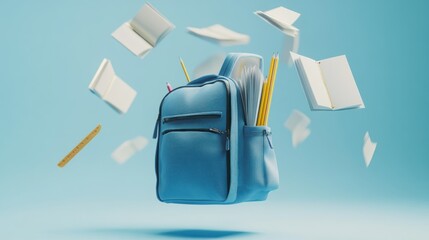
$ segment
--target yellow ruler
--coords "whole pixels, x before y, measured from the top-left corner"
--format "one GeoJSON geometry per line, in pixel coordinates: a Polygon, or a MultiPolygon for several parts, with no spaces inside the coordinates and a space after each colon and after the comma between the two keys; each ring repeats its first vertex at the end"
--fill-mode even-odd
{"type": "Polygon", "coordinates": [[[66,155],[57,165],[59,166],[57,167],[63,167],[78,153],[100,132],[101,126],[99,123],[83,140],[66,155]]]}

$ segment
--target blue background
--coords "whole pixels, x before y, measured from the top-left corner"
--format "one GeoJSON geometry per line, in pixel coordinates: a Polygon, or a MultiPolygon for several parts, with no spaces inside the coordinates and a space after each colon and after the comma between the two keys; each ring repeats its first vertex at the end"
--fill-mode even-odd
{"type": "Polygon", "coordinates": [[[0,5],[1,53],[0,125],[0,239],[42,238],[66,239],[127,238],[222,237],[265,238],[273,234],[291,239],[343,239],[396,238],[423,239],[429,237],[422,228],[429,223],[429,179],[427,110],[429,85],[428,76],[428,4],[423,1],[343,1],[337,0],[301,1],[172,1],[152,0],[152,4],[177,27],[144,58],[140,60],[110,36],[117,27],[134,16],[144,1],[105,1],[1,0],[0,5]],[[219,52],[251,52],[263,56],[267,61],[274,52],[281,52],[284,39],[282,33],[253,14],[257,10],[268,10],[278,6],[284,6],[302,14],[295,24],[301,32],[299,53],[318,60],[346,53],[366,109],[334,112],[311,112],[295,69],[281,61],[278,71],[269,124],[272,128],[281,179],[281,187],[271,194],[267,202],[227,206],[188,206],[163,204],[156,200],[155,190],[154,155],[156,143],[153,139],[147,147],[122,166],[110,159],[111,152],[125,140],[141,135],[151,137],[160,101],[166,92],[165,81],[176,87],[186,83],[178,58],[183,58],[190,73],[206,57],[219,52]],[[139,93],[127,114],[119,115],[89,91],[88,86],[103,57],[111,60],[117,74],[139,93]],[[221,47],[186,33],[187,26],[204,27],[218,23],[251,36],[250,44],[240,46],[221,47]],[[296,149],[292,147],[290,134],[283,124],[294,108],[311,117],[311,136],[296,149]],[[99,135],[62,170],[55,165],[99,122],[103,127],[99,135]],[[366,169],[362,155],[362,142],[366,130],[378,145],[370,167],[366,169]]]}

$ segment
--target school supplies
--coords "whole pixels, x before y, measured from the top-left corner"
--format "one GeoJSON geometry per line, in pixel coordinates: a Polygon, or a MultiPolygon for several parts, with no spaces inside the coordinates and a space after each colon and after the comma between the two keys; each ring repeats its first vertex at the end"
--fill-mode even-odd
{"type": "Polygon", "coordinates": [[[185,65],[181,57],[180,59],[180,63],[183,71],[187,80],[187,82],[190,82],[190,78],[185,65]]]}
{"type": "Polygon", "coordinates": [[[170,83],[167,82],[166,84],[168,92],[171,92],[172,90],[172,85],[171,87],[170,83]]]}
{"type": "Polygon", "coordinates": [[[115,149],[111,155],[111,156],[117,163],[122,164],[124,163],[130,158],[138,152],[145,148],[148,143],[148,141],[145,137],[141,136],[138,136],[138,137],[128,140],[124,142],[115,149]]]}
{"type": "Polygon", "coordinates": [[[261,103],[259,107],[257,126],[265,126],[268,124],[268,120],[274,88],[276,77],[279,57],[277,53],[276,55],[273,55],[271,59],[269,71],[267,79],[264,83],[263,86],[261,98],[261,103]]]}
{"type": "Polygon", "coordinates": [[[361,97],[346,57],[345,55],[330,58],[318,61],[291,52],[291,55],[294,62],[308,101],[310,106],[311,110],[338,110],[358,108],[364,108],[364,104],[361,97]]]}
{"type": "Polygon", "coordinates": [[[311,121],[309,117],[308,117],[303,113],[297,110],[293,110],[293,111],[286,121],[284,125],[291,132],[292,138],[292,146],[295,148],[301,143],[309,136],[311,132],[308,128],[308,124],[309,125],[311,121]]]}
{"type": "Polygon", "coordinates": [[[364,136],[363,142],[363,154],[366,167],[370,167],[369,166],[372,160],[377,144],[376,142],[372,142],[370,137],[368,131],[367,131],[364,136]]]}
{"type": "Polygon", "coordinates": [[[175,27],[172,23],[150,4],[146,3],[132,20],[123,24],[116,30],[112,34],[113,37],[134,54],[140,57],[142,57],[158,44],[167,34],[175,28],[175,27]]]}
{"type": "Polygon", "coordinates": [[[253,73],[242,73],[243,70],[255,67],[262,72],[263,68],[262,57],[252,54],[237,54],[227,56],[218,75],[208,75],[194,80],[186,85],[175,89],[164,97],[160,105],[158,118],[154,132],[154,138],[158,138],[156,156],[157,194],[159,200],[168,203],[199,204],[230,204],[249,201],[261,201],[266,199],[269,192],[278,188],[279,180],[277,165],[270,128],[266,126],[251,126],[246,120],[243,101],[241,96],[242,92],[235,79],[236,76],[246,76],[254,77],[253,73]]]}
{"type": "Polygon", "coordinates": [[[118,112],[121,113],[126,113],[135,99],[137,92],[115,74],[113,67],[111,63],[108,59],[103,59],[103,60],[99,67],[88,88],[92,92],[99,97],[118,112]]]}
{"type": "Polygon", "coordinates": [[[293,26],[294,22],[300,17],[301,14],[281,6],[267,11],[256,11],[255,14],[278,29],[283,33],[285,37],[284,42],[283,55],[285,56],[289,63],[291,63],[290,52],[298,52],[299,44],[299,29],[293,26]]]}
{"type": "Polygon", "coordinates": [[[100,132],[101,126],[99,123],[83,140],[66,155],[57,165],[57,166],[62,168],[63,167],[78,153],[100,132]]]}
{"type": "Polygon", "coordinates": [[[198,37],[204,39],[217,43],[224,46],[236,45],[247,44],[250,40],[250,36],[240,33],[236,32],[223,26],[219,24],[215,24],[205,28],[201,28],[189,27],[187,28],[189,33],[198,37]]]}

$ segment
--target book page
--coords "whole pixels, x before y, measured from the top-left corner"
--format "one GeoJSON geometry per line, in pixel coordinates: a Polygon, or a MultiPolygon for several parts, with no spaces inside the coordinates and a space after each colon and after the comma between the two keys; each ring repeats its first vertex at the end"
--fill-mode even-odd
{"type": "Polygon", "coordinates": [[[324,83],[318,63],[312,59],[299,55],[295,53],[291,52],[292,59],[294,60],[296,66],[302,82],[305,92],[313,110],[318,110],[322,109],[331,108],[331,101],[324,83]]]}
{"type": "Polygon", "coordinates": [[[136,138],[128,140],[124,142],[115,149],[111,155],[111,156],[114,160],[120,164],[126,163],[125,162],[139,151],[145,148],[148,143],[148,141],[145,137],[141,136],[136,137],[136,138]]]}
{"type": "Polygon", "coordinates": [[[334,109],[343,109],[350,108],[363,107],[363,102],[356,84],[346,57],[347,56],[343,55],[319,61],[320,67],[328,90],[331,98],[334,109]]]}
{"type": "Polygon", "coordinates": [[[135,17],[130,21],[130,24],[135,31],[150,44],[154,47],[164,36],[174,28],[174,25],[166,18],[159,13],[154,7],[149,4],[145,4],[135,17]]]}
{"type": "Polygon", "coordinates": [[[365,164],[367,168],[369,166],[371,162],[375,151],[377,146],[377,143],[371,141],[368,131],[367,131],[364,136],[363,152],[365,164]]]}
{"type": "Polygon", "coordinates": [[[289,116],[284,125],[290,130],[292,137],[292,144],[295,149],[300,143],[301,143],[309,136],[311,132],[308,128],[308,126],[311,122],[310,118],[303,113],[297,110],[293,110],[292,114],[289,116]]]}
{"type": "Polygon", "coordinates": [[[297,29],[291,25],[299,18],[300,14],[289,9],[282,7],[278,7],[265,12],[261,11],[258,11],[254,13],[256,14],[271,24],[282,30],[289,29],[297,29]]]}
{"type": "Polygon", "coordinates": [[[102,63],[100,65],[89,86],[89,89],[98,96],[102,98],[105,96],[109,89],[112,82],[116,76],[113,68],[111,62],[107,59],[103,59],[102,63]]]}
{"type": "Polygon", "coordinates": [[[106,95],[103,99],[104,100],[109,104],[116,110],[121,113],[126,113],[134,100],[136,93],[137,92],[122,80],[120,78],[116,77],[113,82],[109,90],[106,95]]]}
{"type": "Polygon", "coordinates": [[[152,49],[152,48],[151,44],[150,44],[138,34],[134,31],[128,23],[125,23],[122,25],[116,30],[112,34],[112,36],[124,46],[130,50],[131,52],[137,56],[142,57],[148,52],[152,49]]]}
{"type": "Polygon", "coordinates": [[[189,27],[187,28],[189,32],[199,37],[209,38],[207,39],[216,41],[221,44],[228,45],[239,44],[243,44],[247,43],[251,39],[247,35],[235,32],[219,24],[216,24],[205,28],[201,28],[189,27]]]}

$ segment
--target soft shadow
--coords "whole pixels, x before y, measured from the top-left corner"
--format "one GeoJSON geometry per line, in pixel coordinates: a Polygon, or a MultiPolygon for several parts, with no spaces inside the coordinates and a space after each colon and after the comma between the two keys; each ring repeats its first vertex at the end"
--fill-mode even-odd
{"type": "Polygon", "coordinates": [[[172,237],[189,238],[221,238],[235,236],[240,236],[253,234],[255,234],[251,232],[239,231],[217,230],[197,229],[186,229],[182,230],[179,230],[161,231],[157,234],[164,236],[172,237]]]}
{"type": "Polygon", "coordinates": [[[97,228],[95,229],[86,229],[82,231],[79,231],[80,233],[102,235],[119,235],[122,237],[134,237],[153,236],[163,237],[193,239],[193,238],[206,239],[223,238],[230,237],[234,237],[257,234],[253,232],[241,231],[222,230],[204,229],[155,229],[133,228],[97,228]]]}

